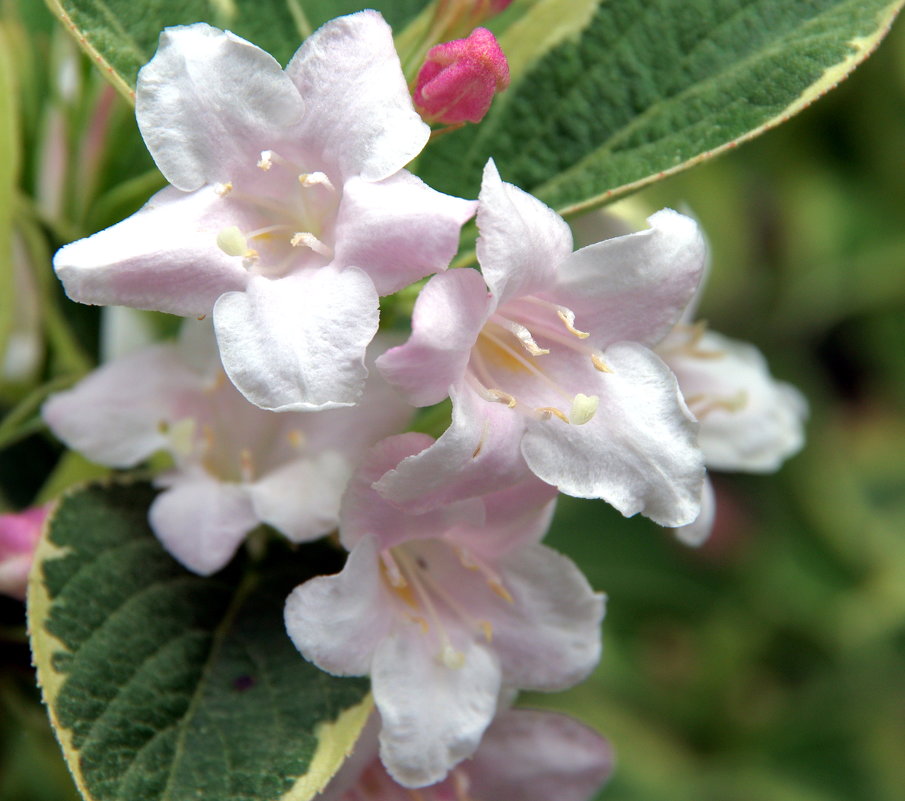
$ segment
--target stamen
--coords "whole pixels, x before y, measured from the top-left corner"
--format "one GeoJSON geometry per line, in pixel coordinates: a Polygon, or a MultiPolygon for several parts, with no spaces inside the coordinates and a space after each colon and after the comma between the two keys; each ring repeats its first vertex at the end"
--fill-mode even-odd
{"type": "Polygon", "coordinates": [[[591,353],[591,360],[594,366],[598,371],[606,373],[613,373],[613,371],[603,360],[601,356],[596,353],[591,353]]]}
{"type": "Polygon", "coordinates": [[[233,189],[233,185],[231,181],[228,181],[224,183],[219,183],[215,185],[214,190],[217,195],[221,197],[225,197],[231,193],[233,189]]]}
{"type": "Polygon", "coordinates": [[[319,254],[327,258],[333,257],[333,250],[312,234],[308,232],[298,232],[290,239],[292,247],[306,247],[319,254]]]}
{"type": "Polygon", "coordinates": [[[311,173],[303,173],[298,176],[298,180],[302,187],[307,188],[314,186],[321,186],[335,192],[335,188],[328,176],[324,172],[316,171],[311,173]]]}
{"type": "Polygon", "coordinates": [[[505,404],[509,408],[514,408],[517,404],[515,397],[501,390],[495,389],[487,389],[486,391],[487,399],[493,402],[497,402],[505,404]]]}
{"type": "Polygon", "coordinates": [[[493,627],[491,622],[486,620],[481,620],[478,624],[482,632],[487,643],[491,645],[493,638],[493,627]]]}
{"type": "Polygon", "coordinates": [[[237,226],[230,226],[221,230],[218,234],[216,240],[218,246],[226,255],[237,257],[246,255],[247,249],[247,241],[245,237],[237,226]]]}
{"type": "Polygon", "coordinates": [[[703,394],[686,398],[686,404],[696,417],[700,420],[714,411],[721,410],[731,413],[738,412],[748,404],[748,393],[744,390],[739,390],[735,396],[723,398],[703,394]]]}
{"type": "Polygon", "coordinates": [[[301,449],[305,445],[306,438],[303,432],[297,429],[292,429],[287,434],[287,438],[291,446],[297,449],[301,449]]]}
{"type": "Polygon", "coordinates": [[[574,327],[575,316],[573,311],[565,307],[559,306],[556,309],[557,315],[566,327],[568,331],[580,339],[586,339],[590,334],[579,330],[574,327]]]}
{"type": "Polygon", "coordinates": [[[495,314],[492,321],[514,335],[525,350],[532,356],[537,356],[549,354],[549,349],[541,348],[536,343],[530,330],[525,326],[501,315],[495,314]]]}
{"type": "Polygon", "coordinates": [[[285,224],[276,224],[267,226],[257,229],[248,233],[246,236],[249,239],[267,237],[271,232],[282,230],[292,230],[292,226],[285,224]]]}
{"type": "Polygon", "coordinates": [[[269,171],[273,164],[273,151],[267,150],[261,152],[259,161],[257,163],[257,167],[265,171],[269,171]]]}
{"type": "Polygon", "coordinates": [[[487,339],[525,368],[543,381],[561,396],[571,401],[572,396],[557,384],[538,368],[519,353],[515,351],[504,342],[486,330],[486,325],[479,335],[487,339]]]}
{"type": "Polygon", "coordinates": [[[540,413],[544,419],[548,419],[551,415],[555,416],[567,424],[570,422],[568,417],[558,409],[554,407],[539,407],[536,411],[540,413]]]}
{"type": "Polygon", "coordinates": [[[242,448],[239,455],[240,463],[240,471],[243,481],[248,483],[253,481],[254,471],[254,467],[253,456],[251,452],[248,448],[242,448]]]}
{"type": "Polygon", "coordinates": [[[597,410],[599,403],[599,397],[595,395],[591,396],[584,395],[583,393],[577,393],[573,401],[569,416],[569,421],[575,425],[583,425],[590,421],[594,416],[597,410]]]}

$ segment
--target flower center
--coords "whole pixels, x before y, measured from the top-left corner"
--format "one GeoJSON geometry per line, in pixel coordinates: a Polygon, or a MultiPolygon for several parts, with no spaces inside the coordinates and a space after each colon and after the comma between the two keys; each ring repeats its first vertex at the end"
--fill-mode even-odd
{"type": "Polygon", "coordinates": [[[319,171],[307,172],[302,166],[272,150],[264,150],[256,165],[261,177],[248,189],[236,187],[232,181],[217,185],[216,191],[230,206],[241,223],[227,226],[218,231],[216,238],[217,246],[227,255],[242,259],[245,268],[260,274],[279,277],[295,267],[322,266],[332,259],[333,223],[339,201],[339,193],[326,174],[319,171]]]}
{"type": "Polygon", "coordinates": [[[467,373],[468,381],[484,399],[506,405],[536,419],[556,418],[568,424],[583,425],[595,416],[599,402],[599,396],[571,391],[556,376],[563,373],[561,364],[577,355],[581,358],[589,358],[595,369],[601,372],[611,372],[600,352],[584,343],[589,334],[575,328],[575,313],[565,307],[529,295],[512,302],[493,313],[483,327],[471,352],[467,373]],[[547,346],[538,345],[537,337],[547,346]]]}
{"type": "Polygon", "coordinates": [[[489,644],[493,637],[493,627],[489,620],[476,617],[466,608],[469,604],[464,588],[473,584],[462,576],[462,570],[478,573],[492,592],[507,603],[515,602],[499,576],[490,565],[464,548],[435,541],[407,542],[381,552],[381,567],[384,580],[391,591],[401,602],[399,609],[407,620],[419,625],[422,633],[433,637],[438,647],[437,659],[449,669],[459,669],[465,664],[465,654],[457,647],[455,632],[466,631],[470,636],[482,638],[489,644]]]}

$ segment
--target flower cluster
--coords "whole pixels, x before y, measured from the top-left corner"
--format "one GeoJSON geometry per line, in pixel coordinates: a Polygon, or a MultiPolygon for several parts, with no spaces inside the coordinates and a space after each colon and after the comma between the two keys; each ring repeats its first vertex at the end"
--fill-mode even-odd
{"type": "MultiPolygon", "coordinates": [[[[61,440],[103,465],[130,468],[163,451],[170,465],[155,478],[162,491],[149,510],[150,524],[166,549],[192,571],[207,575],[225,566],[250,531],[265,523],[296,543],[335,532],[349,556],[340,574],[313,578],[293,591],[284,607],[287,633],[305,658],[334,675],[370,677],[376,709],[375,730],[323,798],[396,798],[398,787],[432,787],[426,798],[587,798],[609,771],[609,753],[597,736],[560,717],[505,710],[516,690],[562,690],[584,679],[599,662],[604,601],[573,562],[542,544],[559,493],[605,500],[626,516],[640,513],[667,527],[704,526],[705,466],[767,470],[800,442],[801,401],[792,389],[774,384],[752,353],[685,323],[705,271],[706,245],[695,221],[668,209],[655,213],[643,231],[610,238],[575,251],[568,224],[539,200],[504,181],[490,161],[476,202],[438,193],[404,168],[428,142],[430,129],[414,108],[387,23],[374,11],[333,20],[306,40],[284,71],[268,54],[232,34],[201,24],[165,30],[156,55],[139,75],[135,107],[139,126],[159,169],[171,184],[128,220],[58,251],[54,266],[70,297],[83,303],[124,305],[210,320],[186,320],[179,343],[157,344],[107,364],[74,388],[47,401],[44,418],[61,440]],[[378,300],[432,274],[416,299],[408,341],[393,346],[379,334],[378,300]],[[405,430],[415,410],[450,399],[451,425],[437,438],[405,430]],[[476,214],[478,268],[446,269],[457,250],[461,226],[476,214]],[[531,781],[513,767],[532,759],[531,781]],[[724,364],[701,354],[726,353],[724,364]]],[[[489,99],[504,83],[505,59],[478,33],[496,75],[480,97],[456,93],[474,83],[473,63],[461,60],[442,76],[439,67],[473,51],[459,41],[429,52],[432,75],[417,83],[416,98],[430,120],[489,99]]],[[[484,13],[500,11],[505,3],[483,3],[484,13]]]]}

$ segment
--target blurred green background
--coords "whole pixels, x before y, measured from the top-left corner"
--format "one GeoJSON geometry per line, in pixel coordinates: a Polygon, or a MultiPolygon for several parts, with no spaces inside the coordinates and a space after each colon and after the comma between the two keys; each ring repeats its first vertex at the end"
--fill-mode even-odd
{"type": "MultiPolygon", "coordinates": [[[[720,508],[714,538],[699,550],[687,549],[643,519],[625,520],[602,503],[562,500],[551,543],[572,555],[609,599],[604,660],[590,681],[565,694],[525,700],[573,712],[609,736],[618,754],[617,772],[600,798],[619,801],[898,801],[905,796],[905,363],[905,24],[900,22],[872,58],[840,87],[788,124],[733,152],[643,192],[645,203],[691,209],[712,241],[713,269],[700,314],[716,331],[757,344],[767,356],[776,377],[796,384],[811,402],[807,447],[775,476],[715,475],[720,508]]],[[[62,484],[71,466],[34,418],[47,380],[65,386],[92,364],[97,348],[97,310],[65,303],[49,269],[50,248],[130,214],[160,183],[126,108],[60,35],[40,2],[0,3],[7,67],[0,90],[17,98],[14,138],[0,134],[0,161],[18,164],[12,198],[0,197],[0,222],[12,231],[17,268],[0,264],[0,311],[25,317],[39,341],[38,356],[23,374],[1,383],[0,404],[14,416],[0,423],[0,511],[32,503],[55,466],[62,484]]],[[[33,687],[21,604],[0,597],[0,800],[59,801],[76,797],[33,687]]]]}

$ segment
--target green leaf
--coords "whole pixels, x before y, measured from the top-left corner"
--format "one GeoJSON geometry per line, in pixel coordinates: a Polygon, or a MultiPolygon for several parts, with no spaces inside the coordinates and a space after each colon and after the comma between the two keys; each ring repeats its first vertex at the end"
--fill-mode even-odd
{"type": "Polygon", "coordinates": [[[580,36],[557,45],[529,68],[528,73],[497,100],[484,122],[439,138],[419,160],[419,174],[442,191],[473,197],[478,190],[482,165],[493,156],[504,179],[526,188],[563,213],[574,213],[598,205],[704,160],[787,120],[833,87],[873,51],[903,4],[901,0],[755,0],[746,3],[728,0],[625,0],[601,3],[580,36]]]}
{"type": "MultiPolygon", "coordinates": [[[[167,26],[205,22],[234,32],[269,52],[284,66],[307,35],[330,18],[361,9],[364,5],[358,0],[194,0],[158,0],[152,4],[125,0],[46,0],[49,6],[95,62],[122,94],[133,100],[137,72],[155,53],[160,32],[167,26]]],[[[425,0],[385,0],[368,5],[383,12],[391,24],[401,24],[425,4],[425,0]]]]}
{"type": "Polygon", "coordinates": [[[84,797],[91,800],[180,801],[205,798],[220,801],[307,801],[329,780],[354,742],[371,708],[366,680],[333,678],[304,661],[290,642],[283,626],[283,602],[293,587],[318,571],[338,569],[336,553],[322,544],[282,552],[256,564],[243,556],[209,579],[188,573],[165,553],[147,526],[147,509],[156,492],[147,484],[89,486],[63,498],[55,510],[37,553],[29,589],[29,628],[39,681],[67,762],[84,797]]]}
{"type": "Polygon", "coordinates": [[[7,346],[14,322],[15,286],[13,252],[13,197],[18,178],[19,155],[18,146],[18,112],[16,100],[16,81],[11,40],[13,32],[0,25],[0,383],[7,352],[7,346]]]}

